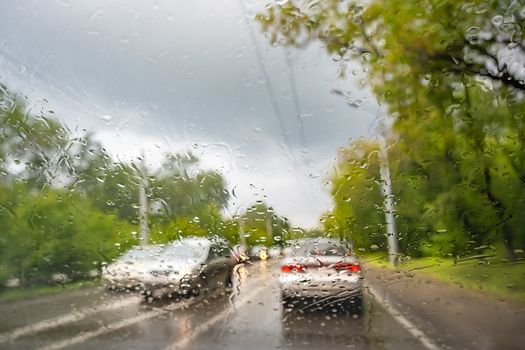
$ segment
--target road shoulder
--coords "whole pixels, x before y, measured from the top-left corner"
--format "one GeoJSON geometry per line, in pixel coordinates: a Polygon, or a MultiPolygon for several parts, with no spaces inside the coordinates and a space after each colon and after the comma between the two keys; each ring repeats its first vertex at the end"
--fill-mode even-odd
{"type": "Polygon", "coordinates": [[[378,293],[380,298],[389,302],[408,319],[429,336],[434,339],[437,344],[445,348],[508,349],[521,349],[525,341],[525,336],[522,330],[525,323],[525,308],[523,304],[507,300],[498,299],[485,292],[477,292],[463,288],[459,285],[442,281],[420,273],[379,267],[367,264],[365,268],[367,283],[378,293]]]}

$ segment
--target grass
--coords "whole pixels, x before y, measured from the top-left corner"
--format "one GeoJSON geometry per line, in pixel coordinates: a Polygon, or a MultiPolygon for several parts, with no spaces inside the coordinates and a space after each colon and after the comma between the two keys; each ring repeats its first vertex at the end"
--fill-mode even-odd
{"type": "Polygon", "coordinates": [[[82,280],[84,281],[79,281],[61,284],[29,287],[21,288],[10,288],[0,291],[0,302],[14,301],[18,300],[34,298],[34,297],[60,293],[66,291],[75,290],[85,288],[94,287],[100,285],[100,280],[82,280]]]}
{"type": "MultiPolygon", "coordinates": [[[[418,274],[423,274],[428,275],[437,279],[457,284],[468,289],[487,292],[500,299],[510,299],[518,301],[525,302],[525,261],[523,260],[514,263],[510,263],[496,257],[484,258],[462,261],[456,263],[451,259],[431,257],[415,258],[403,261],[395,268],[418,274]]],[[[372,266],[395,269],[387,261],[386,257],[378,254],[364,256],[362,260],[372,266]]]]}

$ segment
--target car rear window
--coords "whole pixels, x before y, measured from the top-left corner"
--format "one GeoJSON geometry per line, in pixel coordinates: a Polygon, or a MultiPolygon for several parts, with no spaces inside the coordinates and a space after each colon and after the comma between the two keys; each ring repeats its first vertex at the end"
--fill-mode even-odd
{"type": "Polygon", "coordinates": [[[344,247],[346,246],[330,243],[309,242],[296,245],[293,250],[291,254],[296,256],[307,255],[305,256],[314,255],[328,255],[343,256],[348,254],[348,248],[344,247]]]}

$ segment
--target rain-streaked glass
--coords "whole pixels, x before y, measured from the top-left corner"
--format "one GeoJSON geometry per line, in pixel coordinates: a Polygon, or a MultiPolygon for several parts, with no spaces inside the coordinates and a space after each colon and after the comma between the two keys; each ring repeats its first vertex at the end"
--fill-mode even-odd
{"type": "Polygon", "coordinates": [[[121,0],[68,1],[4,0],[0,12],[0,348],[11,349],[347,349],[522,349],[525,309],[525,4],[518,0],[366,0],[234,0],[188,2],[121,0]]]}

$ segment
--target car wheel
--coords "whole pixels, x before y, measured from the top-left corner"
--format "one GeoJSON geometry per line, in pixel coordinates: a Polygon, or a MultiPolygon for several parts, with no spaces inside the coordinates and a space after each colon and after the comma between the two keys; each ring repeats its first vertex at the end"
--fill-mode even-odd
{"type": "Polygon", "coordinates": [[[281,303],[285,309],[289,309],[293,307],[293,298],[281,291],[281,295],[280,300],[281,298],[281,303]]]}
{"type": "Polygon", "coordinates": [[[144,302],[152,302],[154,298],[151,290],[142,290],[140,293],[144,302]]]}
{"type": "Polygon", "coordinates": [[[232,275],[231,273],[227,275],[225,280],[224,283],[224,287],[228,289],[231,289],[233,286],[232,275]]]}
{"type": "Polygon", "coordinates": [[[199,288],[195,287],[196,288],[192,288],[190,292],[190,296],[192,297],[196,297],[200,295],[201,294],[201,290],[199,288]]]}
{"type": "Polygon", "coordinates": [[[181,292],[181,295],[186,298],[190,298],[199,296],[200,294],[201,293],[199,288],[197,287],[192,286],[185,289],[184,288],[181,292]]]}
{"type": "Polygon", "coordinates": [[[188,275],[189,276],[184,276],[181,281],[180,293],[185,297],[188,298],[199,295],[200,293],[198,288],[195,284],[195,281],[188,275]]]}

